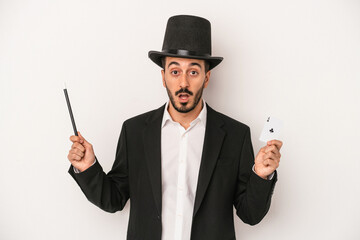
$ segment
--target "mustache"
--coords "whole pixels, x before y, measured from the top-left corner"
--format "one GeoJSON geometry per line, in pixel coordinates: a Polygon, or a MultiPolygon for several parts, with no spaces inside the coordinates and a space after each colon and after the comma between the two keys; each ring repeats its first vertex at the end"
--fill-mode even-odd
{"type": "Polygon", "coordinates": [[[193,94],[194,93],[190,91],[186,88],[183,88],[181,89],[176,92],[175,91],[175,96],[176,96],[181,93],[186,93],[192,96],[193,94]]]}

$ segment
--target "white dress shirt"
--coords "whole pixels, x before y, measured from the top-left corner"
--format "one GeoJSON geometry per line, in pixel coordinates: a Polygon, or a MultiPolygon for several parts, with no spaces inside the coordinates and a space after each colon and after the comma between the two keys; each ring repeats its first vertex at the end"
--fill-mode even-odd
{"type": "Polygon", "coordinates": [[[204,141],[207,111],[204,99],[203,101],[203,107],[197,118],[190,123],[190,127],[186,129],[177,122],[173,121],[167,109],[169,104],[168,101],[165,107],[162,123],[161,138],[161,162],[162,196],[162,240],[189,240],[191,231],[193,211],[199,171],[204,141]]]}

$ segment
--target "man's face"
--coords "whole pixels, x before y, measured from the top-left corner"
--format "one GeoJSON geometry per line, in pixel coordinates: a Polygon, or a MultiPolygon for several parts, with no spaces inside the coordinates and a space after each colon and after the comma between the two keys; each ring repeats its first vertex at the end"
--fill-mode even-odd
{"type": "Polygon", "coordinates": [[[207,87],[210,75],[210,71],[205,73],[205,60],[181,58],[167,57],[166,56],[164,70],[162,70],[162,75],[163,85],[166,89],[172,105],[178,112],[182,113],[186,113],[191,111],[197,106],[201,99],[202,95],[203,89],[207,87]]]}

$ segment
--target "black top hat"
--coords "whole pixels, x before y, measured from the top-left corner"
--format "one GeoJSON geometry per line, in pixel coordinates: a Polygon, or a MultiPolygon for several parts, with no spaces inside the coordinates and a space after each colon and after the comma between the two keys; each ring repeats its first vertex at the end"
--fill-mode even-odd
{"type": "Polygon", "coordinates": [[[155,51],[149,51],[148,55],[151,60],[161,67],[162,67],[161,58],[165,56],[200,59],[206,60],[209,64],[209,70],[218,65],[223,59],[222,57],[211,57],[211,26],[208,20],[200,17],[185,15],[179,15],[170,17],[167,24],[164,40],[162,50],[161,52],[155,51]]]}

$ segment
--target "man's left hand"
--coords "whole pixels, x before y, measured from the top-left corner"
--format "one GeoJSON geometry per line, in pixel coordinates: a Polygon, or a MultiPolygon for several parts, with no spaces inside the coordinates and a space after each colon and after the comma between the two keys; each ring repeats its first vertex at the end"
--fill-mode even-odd
{"type": "Polygon", "coordinates": [[[280,150],[283,144],[281,141],[277,140],[270,140],[272,141],[268,141],[266,146],[262,147],[259,151],[255,159],[255,167],[254,169],[257,175],[266,180],[269,175],[270,175],[278,168],[280,160],[281,154],[280,155],[280,150]]]}

